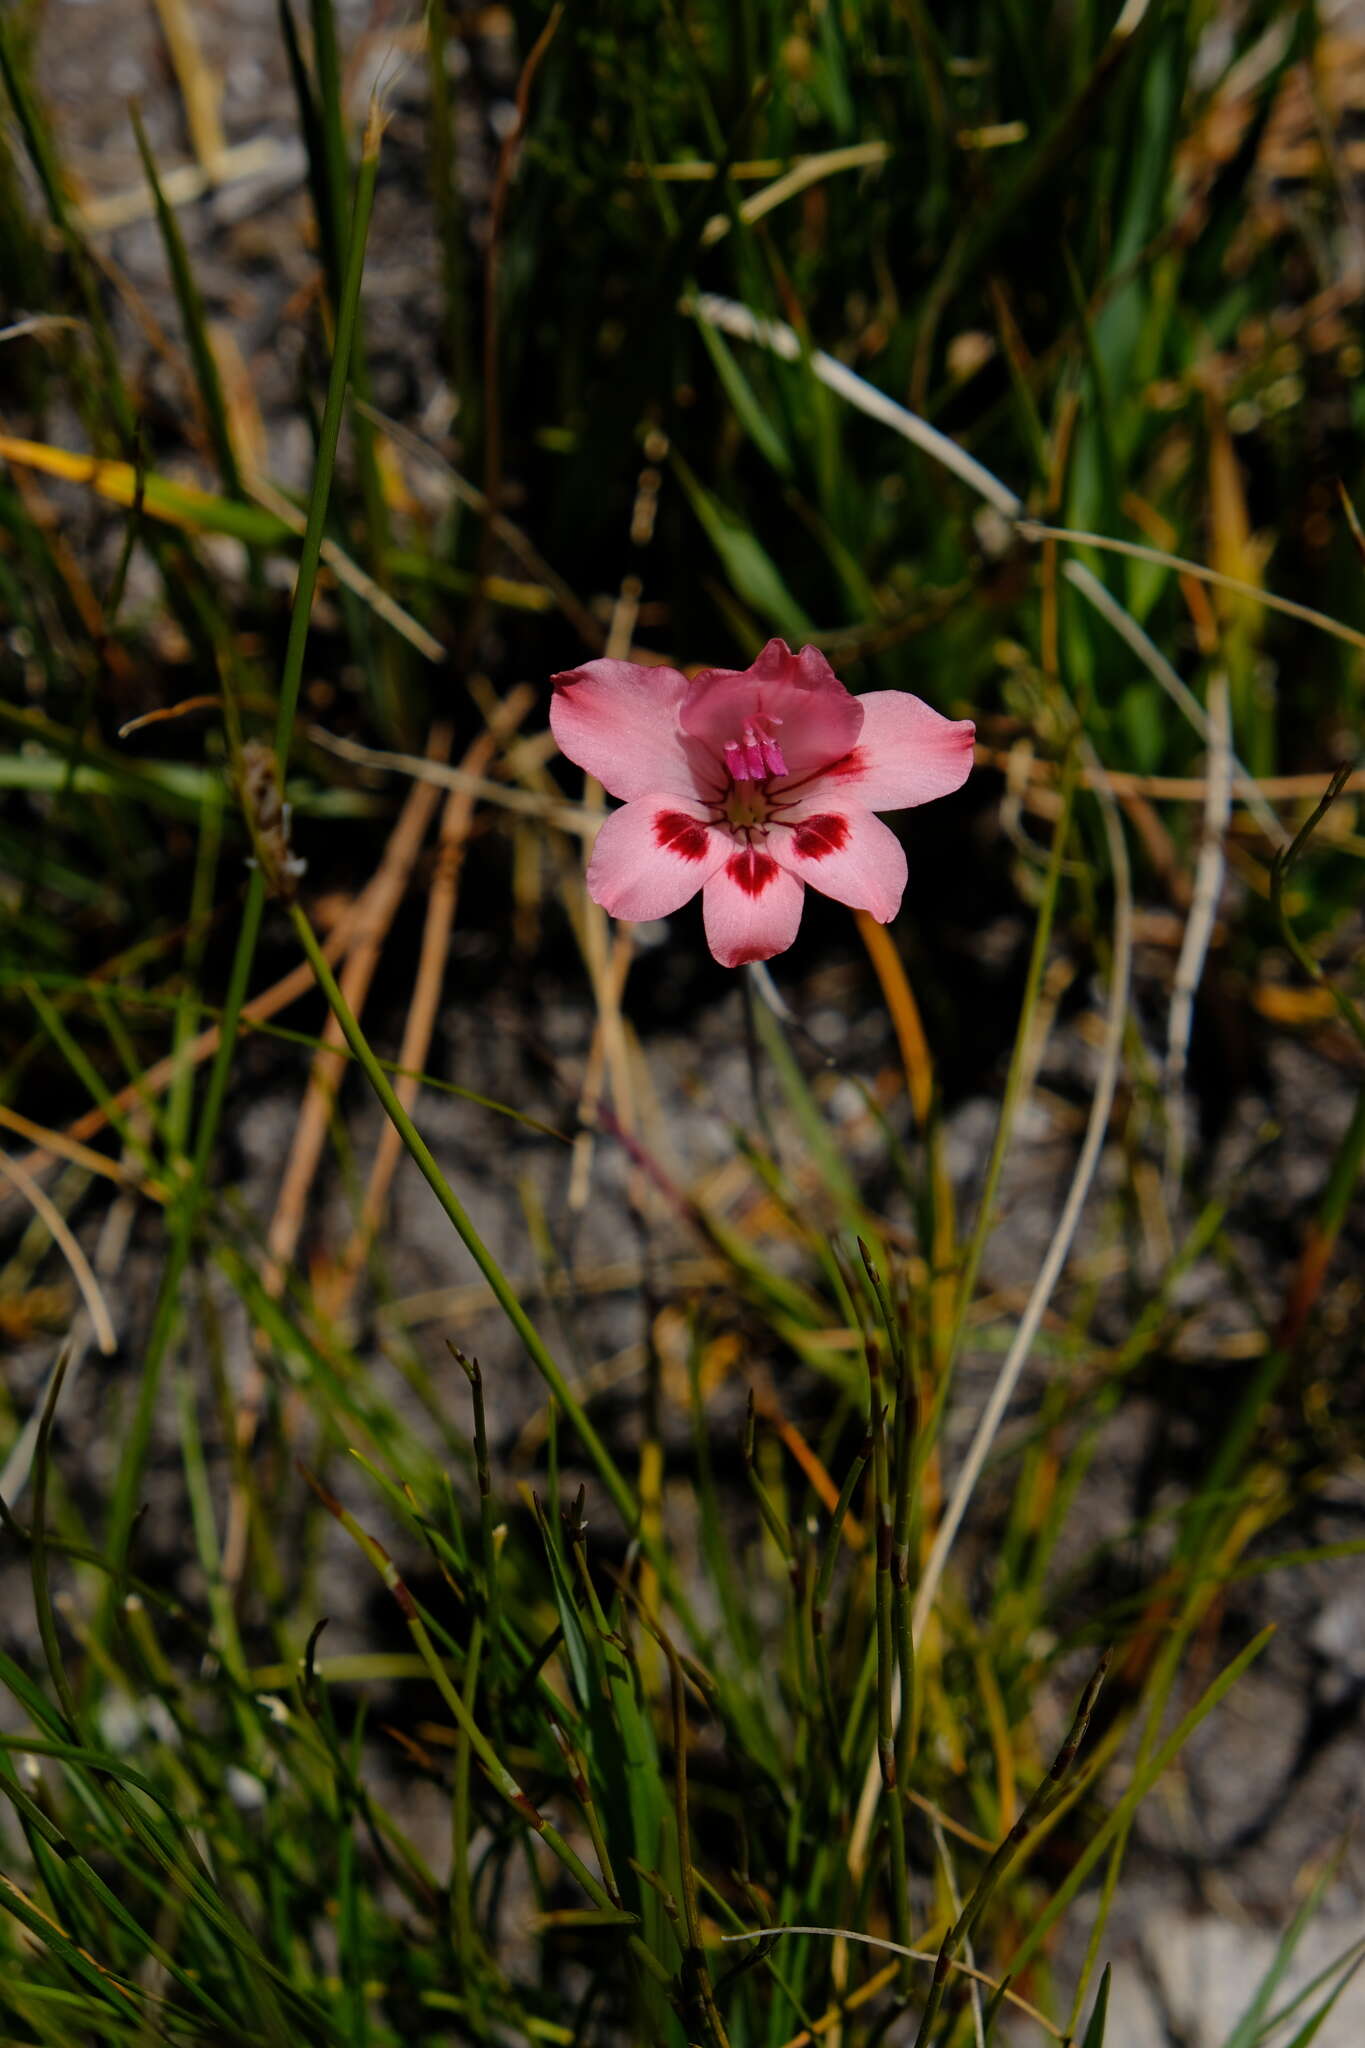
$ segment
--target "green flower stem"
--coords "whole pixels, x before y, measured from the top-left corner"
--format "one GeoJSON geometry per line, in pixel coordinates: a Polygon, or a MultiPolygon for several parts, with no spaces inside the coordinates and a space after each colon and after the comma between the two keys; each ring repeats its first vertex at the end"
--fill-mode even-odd
{"type": "Polygon", "coordinates": [[[635,1530],[640,1516],[633,1493],[584,1411],[513,1288],[445,1178],[370,1047],[335,978],[303,910],[295,903],[289,910],[300,941],[347,1042],[408,1151],[476,1263],[563,1413],[575,1428],[601,1480],[628,1529],[635,1530]]]}

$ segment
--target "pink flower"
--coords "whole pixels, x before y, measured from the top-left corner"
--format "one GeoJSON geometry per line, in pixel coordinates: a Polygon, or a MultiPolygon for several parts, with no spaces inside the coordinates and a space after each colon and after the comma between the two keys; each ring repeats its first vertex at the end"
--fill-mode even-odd
{"type": "Polygon", "coordinates": [[[973,723],[948,720],[911,694],[886,690],[855,697],[839,681],[820,652],[808,645],[797,654],[774,638],[746,671],[705,670],[690,681],[677,670],[603,658],[555,676],[550,725],[560,749],[624,803],[600,829],[587,873],[588,892],[612,915],[631,922],[666,917],[702,889],[705,929],[713,955],[727,967],[769,958],[791,945],[798,928],[806,883],[886,924],[898,911],[908,872],[901,843],[873,812],[913,806],[953,792],[964,782],[972,764],[973,723]]]}

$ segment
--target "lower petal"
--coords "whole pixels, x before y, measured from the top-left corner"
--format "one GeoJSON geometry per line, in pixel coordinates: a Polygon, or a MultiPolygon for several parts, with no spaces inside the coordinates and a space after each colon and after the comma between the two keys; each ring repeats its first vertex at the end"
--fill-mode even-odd
{"type": "Polygon", "coordinates": [[[899,909],[907,878],[906,854],[894,832],[872,813],[846,805],[838,810],[815,811],[813,803],[805,807],[810,813],[793,824],[772,827],[768,837],[768,849],[787,872],[837,901],[865,911],[882,924],[890,921],[899,909]]]}
{"type": "Polygon", "coordinates": [[[643,921],[667,916],[688,901],[734,850],[730,837],[713,827],[701,805],[669,795],[640,796],[609,815],[599,830],[587,872],[588,893],[611,915],[627,921],[643,921]]]}
{"type": "Polygon", "coordinates": [[[791,946],[799,927],[804,894],[802,885],[764,851],[748,848],[737,850],[731,845],[727,861],[705,884],[703,903],[706,936],[714,957],[723,965],[733,967],[770,958],[791,946]]]}

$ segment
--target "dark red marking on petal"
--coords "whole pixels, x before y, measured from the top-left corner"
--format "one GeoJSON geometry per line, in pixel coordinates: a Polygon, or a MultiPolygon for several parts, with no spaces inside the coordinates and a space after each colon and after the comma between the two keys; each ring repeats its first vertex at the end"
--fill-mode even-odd
{"type": "MultiPolygon", "coordinates": [[[[819,778],[840,783],[860,780],[866,773],[868,766],[868,757],[865,749],[860,745],[854,747],[846,754],[817,771],[819,778]]],[[[814,776],[804,779],[814,780],[814,776]]]]}
{"type": "Polygon", "coordinates": [[[700,860],[705,857],[708,846],[708,832],[705,825],[680,812],[661,812],[654,817],[653,826],[656,842],[660,847],[670,851],[687,860],[700,860]]]}
{"type": "Polygon", "coordinates": [[[758,898],[779,873],[778,864],[768,855],[750,846],[730,857],[725,872],[747,895],[758,898]]]}
{"type": "Polygon", "coordinates": [[[817,861],[841,850],[847,842],[849,831],[846,819],[838,814],[818,814],[798,823],[793,828],[794,849],[799,856],[817,861]]]}

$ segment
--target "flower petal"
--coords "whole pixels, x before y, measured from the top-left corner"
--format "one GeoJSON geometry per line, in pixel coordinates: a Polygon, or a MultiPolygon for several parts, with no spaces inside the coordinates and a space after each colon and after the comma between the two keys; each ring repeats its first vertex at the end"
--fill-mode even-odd
{"type": "Polygon", "coordinates": [[[701,742],[723,763],[727,745],[743,744],[746,729],[755,727],[778,746],[786,777],[802,777],[848,754],[858,739],[863,722],[862,701],[849,693],[818,650],[807,645],[796,655],[780,638],[768,642],[748,671],[703,670],[693,680],[679,714],[682,730],[701,742]]]}
{"type": "Polygon", "coordinates": [[[567,757],[599,780],[610,794],[627,800],[663,790],[691,798],[698,788],[689,756],[694,754],[679,731],[678,712],[689,686],[680,671],[602,658],[555,676],[549,720],[556,742],[567,757]]]}
{"type": "Polygon", "coordinates": [[[637,798],[607,816],[598,834],[587,872],[589,895],[612,915],[630,922],[665,917],[685,904],[735,850],[729,835],[711,825],[701,804],[658,792],[637,798]]]}
{"type": "Polygon", "coordinates": [[[728,861],[707,880],[702,897],[706,935],[714,957],[723,965],[731,967],[772,957],[792,944],[799,926],[805,892],[799,882],[764,851],[730,845],[728,861]]]}
{"type": "Polygon", "coordinates": [[[844,802],[839,810],[816,811],[813,803],[801,807],[806,814],[789,827],[785,823],[769,829],[768,851],[789,873],[835,900],[867,912],[879,922],[888,923],[898,911],[908,877],[905,853],[894,832],[869,812],[844,802]]]}
{"type": "Polygon", "coordinates": [[[857,699],[864,712],[861,734],[846,760],[835,762],[801,793],[813,805],[842,795],[868,810],[890,810],[918,805],[952,793],[964,784],[973,762],[974,725],[971,720],[951,721],[907,691],[876,691],[857,699]]]}

